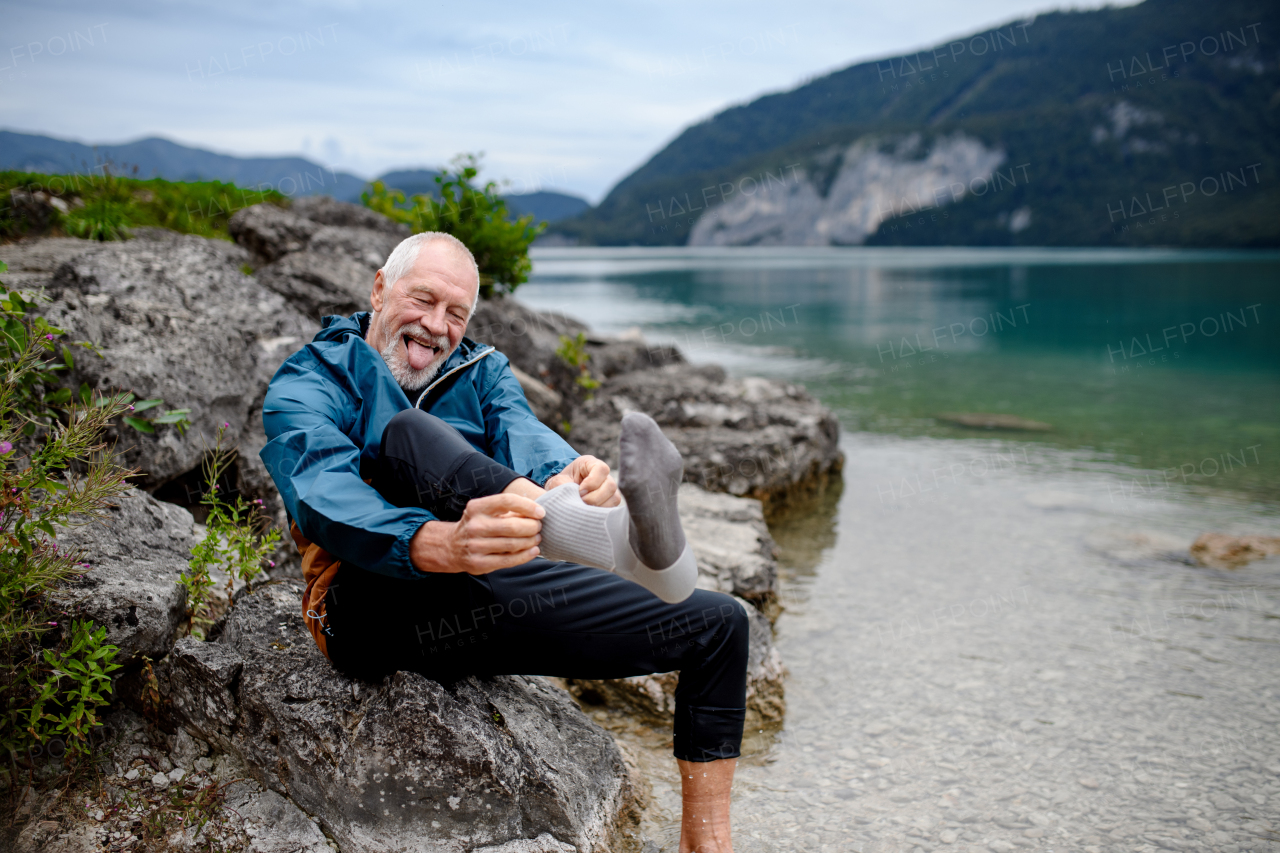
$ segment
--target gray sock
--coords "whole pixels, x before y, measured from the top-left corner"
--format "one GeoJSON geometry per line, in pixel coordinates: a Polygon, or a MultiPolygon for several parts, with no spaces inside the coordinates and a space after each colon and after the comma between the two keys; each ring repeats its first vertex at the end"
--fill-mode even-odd
{"type": "Polygon", "coordinates": [[[663,434],[654,420],[643,413],[631,412],[623,418],[620,439],[620,462],[617,481],[630,513],[629,541],[635,553],[648,568],[660,570],[673,566],[681,557],[687,545],[678,514],[677,494],[683,471],[683,463],[679,452],[663,434]]]}

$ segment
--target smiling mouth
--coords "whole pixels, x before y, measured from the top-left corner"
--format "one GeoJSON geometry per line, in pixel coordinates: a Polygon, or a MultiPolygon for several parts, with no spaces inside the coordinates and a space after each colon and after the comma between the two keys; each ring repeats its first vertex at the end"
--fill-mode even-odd
{"type": "Polygon", "coordinates": [[[402,335],[406,351],[406,357],[412,370],[421,370],[426,368],[438,357],[442,350],[440,346],[422,341],[409,334],[402,335]]]}

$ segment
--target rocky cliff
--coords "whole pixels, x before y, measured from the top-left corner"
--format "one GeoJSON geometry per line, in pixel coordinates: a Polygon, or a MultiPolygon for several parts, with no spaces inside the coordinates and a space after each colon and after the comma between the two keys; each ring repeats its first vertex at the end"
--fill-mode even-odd
{"type": "Polygon", "coordinates": [[[886,220],[922,212],[928,217],[969,195],[990,193],[994,170],[1005,160],[1005,154],[963,134],[938,139],[926,146],[918,133],[893,141],[865,137],[850,145],[834,146],[820,153],[806,170],[796,169],[740,193],[701,214],[690,233],[689,246],[813,245],[860,245],[886,220]]]}

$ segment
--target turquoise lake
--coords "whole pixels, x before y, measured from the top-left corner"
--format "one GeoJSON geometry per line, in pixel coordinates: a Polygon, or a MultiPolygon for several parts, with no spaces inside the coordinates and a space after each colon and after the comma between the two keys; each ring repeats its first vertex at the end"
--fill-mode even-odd
{"type": "Polygon", "coordinates": [[[827,249],[535,249],[535,272],[519,297],[537,308],[566,312],[607,335],[638,327],[649,340],[676,343],[693,361],[718,361],[733,371],[800,381],[837,412],[846,429],[911,436],[973,438],[981,432],[937,421],[941,412],[1005,413],[1052,425],[1048,433],[993,432],[1001,438],[1082,450],[1136,472],[1130,491],[1186,487],[1237,492],[1265,500],[1280,499],[1280,327],[1275,298],[1280,291],[1280,254],[1129,250],[827,249]]]}

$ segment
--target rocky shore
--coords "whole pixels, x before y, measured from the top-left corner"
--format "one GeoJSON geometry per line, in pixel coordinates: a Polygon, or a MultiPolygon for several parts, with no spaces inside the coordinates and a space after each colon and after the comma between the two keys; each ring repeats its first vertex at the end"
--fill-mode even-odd
{"type": "MultiPolygon", "coordinates": [[[[37,784],[58,775],[56,763],[46,762],[17,799],[9,841],[17,851],[133,850],[147,796],[211,786],[222,794],[203,829],[175,831],[164,849],[200,850],[218,838],[232,849],[526,853],[626,849],[647,784],[622,746],[580,711],[575,701],[612,704],[646,719],[670,720],[675,675],[565,684],[573,695],[543,678],[505,677],[443,685],[404,671],[373,685],[344,679],[320,654],[301,623],[297,554],[282,545],[270,579],[235,592],[235,602],[206,643],[181,637],[186,597],[176,581],[203,530],[196,522],[201,460],[221,423],[240,449],[228,484],[285,524],[284,509],[260,460],[262,398],[277,366],[316,332],[321,314],[366,310],[372,274],[407,231],[365,208],[314,197],[285,210],[264,204],[238,212],[230,224],[235,244],[144,228],[130,242],[101,244],[72,239],[33,239],[0,247],[8,287],[46,290],[45,314],[72,338],[98,341],[104,356],[79,355],[71,383],[162,398],[169,407],[190,409],[191,430],[113,434],[122,463],[143,469],[136,486],[103,522],[65,531],[60,541],[86,549],[93,569],[57,595],[107,628],[122,664],[102,755],[103,785],[54,796],[37,784]]],[[[573,319],[535,313],[511,297],[482,302],[467,333],[507,353],[536,413],[580,450],[613,462],[619,420],[629,410],[652,414],[686,457],[679,508],[699,562],[700,586],[736,595],[754,608],[749,709],[754,723],[782,720],[784,667],[772,644],[771,621],[777,614],[777,567],[764,513],[795,495],[820,490],[841,468],[835,417],[800,388],[764,379],[727,380],[718,368],[690,366],[676,350],[632,340],[598,338],[573,319]],[[556,351],[581,333],[587,358],[573,365],[556,351]]]]}

